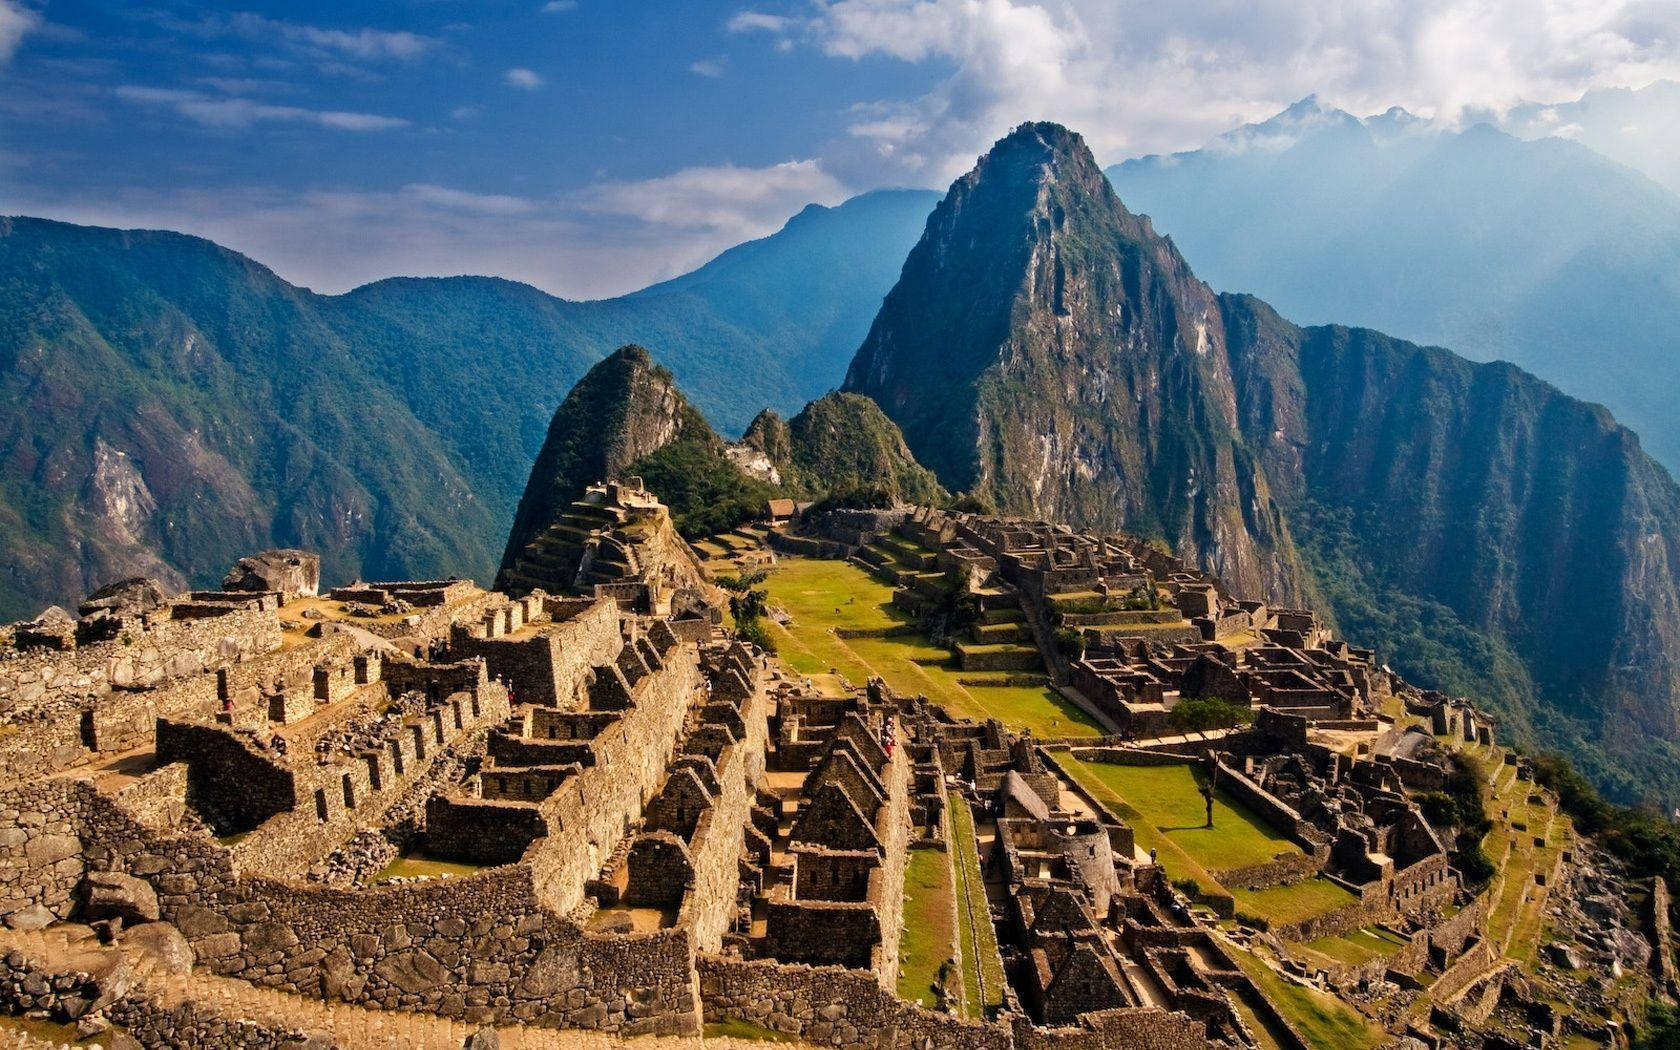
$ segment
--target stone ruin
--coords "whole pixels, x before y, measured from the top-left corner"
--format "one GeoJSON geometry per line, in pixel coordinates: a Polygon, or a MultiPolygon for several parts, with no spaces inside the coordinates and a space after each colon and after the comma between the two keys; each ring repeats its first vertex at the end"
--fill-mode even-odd
{"type": "MultiPolygon", "coordinates": [[[[314,558],[287,550],[241,559],[217,590],[172,594],[148,580],[127,581],[0,634],[0,999],[11,1009],[120,1025],[145,1045],[329,1046],[334,1039],[201,1005],[185,1010],[120,967],[122,953],[149,952],[177,975],[463,1026],[522,1025],[634,1035],[698,1033],[706,1023],[736,1022],[835,1047],[1243,1047],[1302,1037],[1232,955],[1244,937],[1309,939],[1378,924],[1404,944],[1385,962],[1320,976],[1351,995],[1402,980],[1456,990],[1451,1024],[1486,1033],[1514,1016],[1545,1029],[1540,1003],[1503,978],[1484,936],[1486,901],[1466,890],[1414,796],[1439,789],[1449,773],[1437,737],[1491,744],[1493,723],[1464,702],[1412,689],[1305,613],[1238,599],[1149,545],[1032,522],[916,509],[834,519],[838,544],[895,531],[921,545],[893,600],[914,606],[938,575],[1012,627],[990,633],[1036,651],[1040,673],[1110,723],[1107,737],[1044,742],[892,692],[884,683],[820,690],[722,628],[717,593],[655,499],[630,478],[594,487],[522,557],[499,593],[462,580],[355,582],[323,590],[314,558]],[[1316,877],[1341,885],[1354,903],[1286,929],[1215,928],[1235,902],[1168,881],[1129,823],[1066,771],[1068,760],[1191,766],[1298,847],[1268,863],[1214,872],[1221,884],[1256,890],[1316,877]],[[977,943],[996,941],[999,978],[975,960],[984,1015],[962,1017],[960,961],[942,967],[934,1010],[900,998],[907,868],[918,850],[967,851],[984,887],[958,915],[977,943]],[[1184,697],[1216,697],[1254,712],[1252,726],[1182,739],[1161,733],[1167,713],[1184,697]],[[1087,644],[1072,660],[1047,641],[1058,628],[1079,632],[1087,644]],[[1416,726],[1380,711],[1400,702],[1416,726]]],[[[1569,922],[1606,927],[1584,950],[1621,965],[1668,941],[1665,903],[1644,916],[1608,904],[1615,879],[1570,870],[1569,922]]]]}

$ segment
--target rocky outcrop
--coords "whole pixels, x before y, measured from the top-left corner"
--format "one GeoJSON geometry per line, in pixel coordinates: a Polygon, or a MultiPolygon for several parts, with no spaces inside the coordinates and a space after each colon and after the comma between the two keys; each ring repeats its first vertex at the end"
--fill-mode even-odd
{"type": "Polygon", "coordinates": [[[320,555],[300,550],[287,549],[268,551],[239,559],[221,582],[223,589],[230,591],[268,591],[279,592],[289,599],[301,596],[314,596],[318,594],[320,577],[320,555]]]}
{"type": "Polygon", "coordinates": [[[97,588],[79,605],[77,610],[82,617],[109,616],[118,619],[132,618],[165,605],[171,592],[156,580],[145,577],[134,577],[97,588]]]}
{"type": "Polygon", "coordinates": [[[1285,508],[1314,549],[1322,590],[1346,632],[1382,648],[1409,677],[1471,693],[1487,701],[1516,742],[1565,751],[1617,798],[1680,798],[1674,758],[1680,722],[1680,487],[1604,409],[1574,399],[1507,363],[1482,364],[1357,328],[1293,326],[1252,296],[1222,298],[1243,430],[1285,508]],[[1431,639],[1449,651],[1467,630],[1484,639],[1473,654],[1453,658],[1451,683],[1430,680],[1444,672],[1440,648],[1425,654],[1414,636],[1425,615],[1436,624],[1431,639]]]}
{"type": "Polygon", "coordinates": [[[1027,124],[999,142],[936,208],[849,370],[844,389],[871,396],[902,429],[911,450],[950,488],[971,490],[1008,512],[1162,537],[1241,593],[1293,602],[1302,594],[1300,564],[1264,474],[1241,438],[1219,300],[1191,272],[1174,247],[1120,203],[1080,137],[1054,124],[1027,124]]]}
{"type": "Polygon", "coordinates": [[[553,417],[517,510],[503,560],[504,569],[538,534],[565,512],[590,484],[618,477],[634,462],[661,449],[688,429],[716,439],[706,422],[677,389],[670,371],[655,364],[644,347],[627,345],[598,363],[571,389],[553,417]]]}
{"type": "Polygon", "coordinates": [[[768,410],[758,416],[743,437],[742,446],[760,452],[771,465],[782,483],[801,495],[809,496],[866,488],[880,488],[906,503],[935,503],[947,495],[932,473],[915,460],[898,426],[868,397],[853,393],[833,392],[810,403],[789,422],[768,410]]]}

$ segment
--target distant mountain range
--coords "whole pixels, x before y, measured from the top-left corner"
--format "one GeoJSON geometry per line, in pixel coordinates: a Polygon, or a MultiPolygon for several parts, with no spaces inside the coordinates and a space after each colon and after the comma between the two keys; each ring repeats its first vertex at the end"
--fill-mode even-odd
{"type": "MultiPolygon", "coordinates": [[[[620,299],[575,303],[492,278],[395,279],[327,297],[290,285],[254,261],[195,237],[0,219],[0,618],[22,617],[132,573],[208,585],[238,556],[269,545],[319,549],[328,579],[494,574],[521,494],[565,391],[617,345],[640,342],[722,433],[739,434],[763,407],[788,416],[838,383],[879,403],[896,430],[859,396],[822,399],[790,420],[759,418],[750,442],[797,487],[835,467],[932,491],[916,463],[998,507],[1160,535],[1243,592],[1326,603],[1351,638],[1381,646],[1413,680],[1477,695],[1505,716],[1514,737],[1564,747],[1616,796],[1680,800],[1680,607],[1675,483],[1610,416],[1508,365],[1482,365],[1363,329],[1293,326],[1259,299],[1212,289],[1264,292],[1287,317],[1379,324],[1401,335],[1513,360],[1643,426],[1653,453],[1680,459],[1680,429],[1663,410],[1680,392],[1670,348],[1680,327],[1680,210],[1664,188],[1569,141],[1523,141],[1486,127],[1442,135],[1397,110],[1363,121],[1309,102],[1197,153],[1125,163],[1105,180],[1076,136],[1043,124],[1009,140],[949,194],[887,191],[800,213],[777,235],[736,247],[696,272],[620,299]]],[[[716,433],[701,425],[635,463],[667,470],[704,460],[709,477],[728,478],[716,433]]]]}
{"type": "Polygon", "coordinates": [[[1195,277],[1177,247],[1123,205],[1079,137],[1054,124],[1026,124],[999,142],[937,207],[849,370],[845,389],[872,397],[901,428],[913,454],[946,484],[1013,512],[1162,538],[1245,597],[1327,605],[1350,638],[1375,646],[1412,680],[1472,695],[1505,720],[1502,736],[1566,751],[1619,798],[1680,799],[1680,486],[1602,408],[1579,401],[1507,363],[1480,364],[1364,329],[1293,326],[1256,297],[1215,293],[1195,277]]]}
{"type": "MultiPolygon", "coordinates": [[[[1247,126],[1196,152],[1128,161],[1107,171],[1119,195],[1135,211],[1149,215],[1216,289],[1257,294],[1300,322],[1367,324],[1418,342],[1447,346],[1476,360],[1511,360],[1576,396],[1608,405],[1671,468],[1680,467],[1680,418],[1671,409],[1680,397],[1680,194],[1577,143],[1556,138],[1525,141],[1484,125],[1443,133],[1398,110],[1363,120],[1307,99],[1264,123],[1247,126]]],[[[1625,93],[1594,94],[1555,111],[1604,117],[1625,93]]],[[[1514,112],[1512,125],[1532,132],[1540,109],[1514,112]]],[[[1673,95],[1680,115],[1680,87],[1670,84],[1646,89],[1673,95]]],[[[1662,107],[1643,103],[1639,112],[1658,113],[1662,107]]]]}
{"type": "Polygon", "coordinates": [[[426,576],[455,572],[490,580],[532,462],[559,400],[591,364],[625,342],[647,343],[720,428],[738,434],[765,405],[790,413],[836,384],[937,196],[920,190],[864,194],[835,208],[810,206],[772,237],[738,246],[695,272],[619,299],[571,303],[514,282],[483,278],[392,279],[331,297],[291,286],[258,263],[201,239],[165,232],[117,231],[26,218],[0,219],[0,619],[32,615],[48,603],[71,603],[99,584],[134,573],[209,585],[241,554],[270,545],[321,550],[328,578],[426,576]]]}
{"type": "Polygon", "coordinates": [[[1610,159],[1639,171],[1680,194],[1680,82],[1665,79],[1640,88],[1602,88],[1590,90],[1575,101],[1559,103],[1524,103],[1495,118],[1498,127],[1521,138],[1563,137],[1590,148],[1610,159]]]}

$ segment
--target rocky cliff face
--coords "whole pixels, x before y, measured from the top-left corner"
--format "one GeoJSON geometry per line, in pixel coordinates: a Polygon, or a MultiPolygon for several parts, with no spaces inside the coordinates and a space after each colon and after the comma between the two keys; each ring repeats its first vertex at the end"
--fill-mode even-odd
{"type": "Polygon", "coordinates": [[[1479,364],[1362,329],[1294,327],[1251,296],[1216,296],[1194,278],[1174,247],[1120,204],[1077,137],[1052,125],[1025,125],[1003,140],[941,202],[852,365],[846,386],[872,395],[903,428],[911,448],[951,486],[972,486],[1005,509],[1158,534],[1246,595],[1325,602],[1351,639],[1376,646],[1410,679],[1474,696],[1505,718],[1507,739],[1566,752],[1618,799],[1680,800],[1680,487],[1603,408],[1577,401],[1510,364],[1479,364]]]}
{"type": "Polygon", "coordinates": [[[66,603],[113,579],[145,574],[171,585],[213,586],[231,561],[254,550],[283,546],[322,550],[330,578],[387,578],[455,567],[469,572],[491,560],[495,517],[474,495],[460,460],[392,394],[379,368],[321,322],[312,296],[241,256],[201,240],[162,233],[109,231],[20,219],[0,219],[0,549],[0,620],[31,614],[49,602],[66,603]]]}
{"type": "Polygon", "coordinates": [[[1293,602],[1301,595],[1301,571],[1290,536],[1262,471],[1242,440],[1221,311],[1213,292],[1196,280],[1172,244],[1122,206],[1080,137],[1054,124],[1027,124],[999,142],[936,208],[849,370],[845,389],[870,396],[899,424],[914,454],[952,488],[972,490],[1007,511],[1162,537],[1242,593],[1293,602]]]}
{"type": "Polygon", "coordinates": [[[1384,646],[1402,670],[1491,698],[1517,741],[1566,750],[1619,798],[1680,796],[1680,591],[1680,487],[1602,407],[1575,400],[1510,364],[1481,364],[1360,329],[1292,326],[1252,296],[1222,298],[1243,428],[1284,506],[1309,542],[1325,594],[1348,632],[1384,646]],[[1463,626],[1487,638],[1486,657],[1464,661],[1438,649],[1463,626]]]}

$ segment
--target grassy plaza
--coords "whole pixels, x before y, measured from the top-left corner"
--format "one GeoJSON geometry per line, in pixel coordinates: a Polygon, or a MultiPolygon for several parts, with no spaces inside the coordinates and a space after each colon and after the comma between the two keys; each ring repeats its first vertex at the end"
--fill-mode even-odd
{"type": "Polygon", "coordinates": [[[878,674],[900,695],[924,695],[957,716],[981,720],[994,717],[1008,726],[1046,739],[1100,735],[1100,728],[1082,711],[1046,685],[1013,684],[1006,673],[959,672],[949,651],[916,632],[907,615],[891,605],[892,588],[858,566],[844,561],[784,557],[778,561],[765,583],[771,606],[787,611],[790,623],[772,626],[781,658],[798,673],[814,676],[835,672],[857,685],[878,674]]]}

